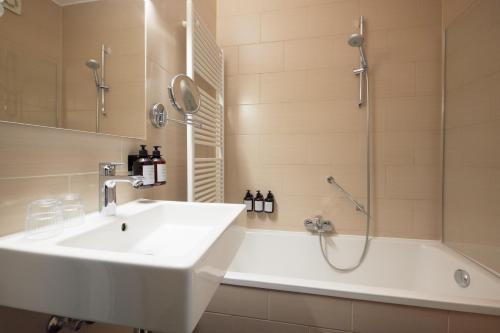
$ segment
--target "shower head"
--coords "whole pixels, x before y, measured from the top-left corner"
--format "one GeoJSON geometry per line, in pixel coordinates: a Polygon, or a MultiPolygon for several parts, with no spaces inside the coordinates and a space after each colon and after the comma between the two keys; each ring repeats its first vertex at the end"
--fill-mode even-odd
{"type": "Polygon", "coordinates": [[[363,47],[364,41],[364,35],[355,33],[350,36],[347,41],[348,45],[352,47],[357,47],[359,50],[362,65],[363,69],[367,67],[367,61],[365,56],[363,47]]]}
{"type": "Polygon", "coordinates": [[[355,33],[350,36],[347,41],[350,46],[355,47],[360,47],[363,45],[364,41],[364,36],[360,34],[355,33]]]}
{"type": "Polygon", "coordinates": [[[99,87],[101,79],[100,81],[99,75],[97,71],[100,67],[100,64],[94,59],[88,59],[90,60],[86,61],[86,66],[92,70],[96,86],[99,87]]]}
{"type": "Polygon", "coordinates": [[[86,62],[86,66],[93,70],[96,70],[100,68],[100,64],[94,59],[90,59],[86,62]]]}

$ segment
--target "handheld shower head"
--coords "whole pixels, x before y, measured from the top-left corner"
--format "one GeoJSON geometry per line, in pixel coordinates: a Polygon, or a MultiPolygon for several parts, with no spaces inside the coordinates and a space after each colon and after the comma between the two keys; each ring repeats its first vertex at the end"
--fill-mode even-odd
{"type": "Polygon", "coordinates": [[[364,41],[364,36],[360,34],[356,33],[350,36],[347,41],[350,46],[355,47],[360,47],[363,45],[364,41]]]}
{"type": "Polygon", "coordinates": [[[347,41],[348,45],[352,47],[357,47],[359,50],[361,61],[363,67],[367,67],[367,61],[365,56],[363,47],[364,41],[364,35],[355,33],[350,36],[347,41]]]}
{"type": "Polygon", "coordinates": [[[92,70],[96,86],[99,86],[100,84],[100,79],[97,71],[100,67],[100,64],[94,59],[88,59],[90,60],[86,61],[86,66],[92,70]]]}
{"type": "Polygon", "coordinates": [[[86,61],[86,66],[93,70],[96,70],[100,68],[100,64],[94,59],[88,59],[90,60],[86,61]]]}

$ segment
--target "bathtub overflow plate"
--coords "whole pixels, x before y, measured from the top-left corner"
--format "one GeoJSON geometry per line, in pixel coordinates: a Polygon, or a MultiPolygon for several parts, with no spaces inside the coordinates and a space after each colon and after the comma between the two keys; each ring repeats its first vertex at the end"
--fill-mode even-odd
{"type": "Polygon", "coordinates": [[[469,286],[470,284],[470,276],[468,272],[464,270],[460,269],[457,269],[454,274],[454,277],[456,282],[460,287],[465,288],[469,286]]]}

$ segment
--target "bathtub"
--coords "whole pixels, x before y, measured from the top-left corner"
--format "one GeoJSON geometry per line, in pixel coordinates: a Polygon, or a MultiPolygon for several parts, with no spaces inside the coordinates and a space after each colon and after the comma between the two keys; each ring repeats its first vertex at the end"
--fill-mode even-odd
{"type": "MultiPolygon", "coordinates": [[[[362,265],[356,271],[345,273],[335,271],[327,265],[321,254],[317,235],[299,232],[269,231],[247,231],[246,237],[223,280],[224,285],[229,285],[336,297],[430,308],[500,316],[500,279],[437,241],[387,238],[376,237],[371,239],[368,253],[362,265]],[[464,289],[455,282],[454,273],[457,269],[463,269],[470,274],[470,285],[464,289]]],[[[334,236],[328,238],[328,256],[338,265],[351,265],[356,262],[362,248],[363,236],[334,236]]]]}

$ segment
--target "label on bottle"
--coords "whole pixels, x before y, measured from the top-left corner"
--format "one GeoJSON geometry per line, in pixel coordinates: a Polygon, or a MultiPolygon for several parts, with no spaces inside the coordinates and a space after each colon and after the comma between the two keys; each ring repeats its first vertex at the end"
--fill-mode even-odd
{"type": "Polygon", "coordinates": [[[167,180],[167,171],[166,164],[157,164],[157,181],[160,182],[166,182],[167,180]]]}
{"type": "Polygon", "coordinates": [[[148,185],[152,185],[155,183],[154,172],[154,165],[143,165],[142,176],[144,177],[143,184],[143,185],[147,186],[148,185]]]}
{"type": "Polygon", "coordinates": [[[264,205],[264,211],[268,213],[272,213],[273,211],[273,204],[275,203],[271,202],[265,202],[264,205]]]}
{"type": "Polygon", "coordinates": [[[264,202],[262,201],[257,201],[256,199],[255,204],[255,211],[258,212],[262,212],[264,208],[263,205],[264,207],[264,202]]]}
{"type": "Polygon", "coordinates": [[[248,211],[252,211],[253,209],[253,204],[252,200],[244,200],[244,204],[246,205],[246,210],[248,211]]]}

